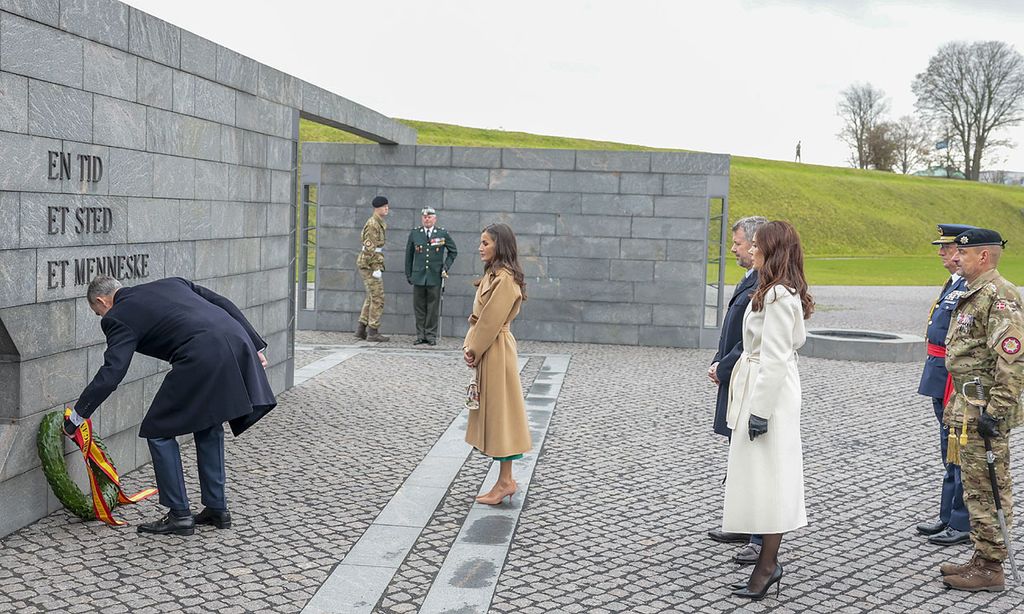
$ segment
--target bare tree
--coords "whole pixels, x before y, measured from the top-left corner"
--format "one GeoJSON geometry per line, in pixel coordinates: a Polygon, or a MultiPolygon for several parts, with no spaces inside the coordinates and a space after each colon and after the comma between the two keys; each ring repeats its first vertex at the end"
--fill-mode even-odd
{"type": "Polygon", "coordinates": [[[880,121],[869,130],[867,137],[867,157],[868,167],[877,170],[891,172],[897,164],[897,146],[894,137],[896,126],[893,122],[880,121]]]}
{"type": "Polygon", "coordinates": [[[843,119],[844,125],[838,136],[852,148],[851,163],[858,168],[866,169],[870,166],[868,136],[881,120],[882,116],[888,111],[889,105],[882,90],[873,87],[870,83],[864,84],[855,83],[840,93],[840,99],[836,113],[843,119]]]}
{"type": "Polygon", "coordinates": [[[951,42],[942,46],[930,60],[926,71],[917,75],[912,86],[920,110],[950,126],[953,138],[964,161],[964,172],[968,179],[977,181],[983,157],[990,149],[1007,143],[993,139],[993,131],[1020,123],[1024,118],[1024,57],[1009,44],[999,41],[973,43],[951,42]]]}
{"type": "Polygon", "coordinates": [[[892,127],[891,137],[893,142],[895,153],[895,167],[903,174],[907,174],[915,167],[926,162],[931,150],[932,145],[927,127],[920,121],[908,115],[904,115],[892,127]]]}

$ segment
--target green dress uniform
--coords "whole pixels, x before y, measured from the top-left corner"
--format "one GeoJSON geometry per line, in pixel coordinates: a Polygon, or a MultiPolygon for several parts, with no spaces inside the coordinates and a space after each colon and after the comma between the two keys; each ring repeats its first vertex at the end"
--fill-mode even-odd
{"type": "Polygon", "coordinates": [[[950,427],[950,442],[957,450],[961,467],[964,498],[970,517],[971,535],[977,555],[990,561],[1004,561],[1008,555],[997,520],[993,493],[989,479],[984,441],[977,429],[980,410],[968,404],[962,392],[963,383],[979,377],[989,402],[985,411],[999,421],[999,435],[990,439],[995,458],[995,466],[1001,501],[1008,527],[1012,519],[1012,484],[1009,471],[1009,430],[1020,425],[1023,417],[1020,402],[1024,378],[1024,362],[1021,358],[1024,339],[1024,314],[1021,297],[1016,287],[993,269],[983,273],[970,283],[955,309],[946,339],[946,366],[953,379],[954,392],[944,413],[944,423],[950,427]]]}
{"type": "Polygon", "coordinates": [[[436,342],[439,319],[439,308],[441,296],[442,274],[450,268],[457,255],[457,248],[454,241],[446,230],[435,225],[431,230],[424,227],[415,228],[411,231],[408,238],[405,257],[405,272],[407,280],[414,286],[413,299],[418,341],[425,341],[432,344],[436,342]]]}
{"type": "Polygon", "coordinates": [[[383,250],[386,239],[386,225],[382,219],[376,215],[371,215],[364,225],[361,235],[361,249],[357,259],[357,267],[364,283],[366,295],[359,319],[359,323],[371,329],[379,329],[384,306],[384,292],[382,278],[373,276],[374,272],[381,272],[385,269],[383,250]]]}

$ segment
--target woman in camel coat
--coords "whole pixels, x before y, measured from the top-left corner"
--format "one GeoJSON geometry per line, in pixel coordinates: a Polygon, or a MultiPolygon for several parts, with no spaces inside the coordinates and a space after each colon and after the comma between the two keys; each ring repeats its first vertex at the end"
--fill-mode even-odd
{"type": "Polygon", "coordinates": [[[724,506],[723,532],[763,534],[763,543],[758,561],[748,581],[733,593],[738,596],[760,600],[772,585],[780,583],[783,571],[776,558],[783,534],[806,525],[801,437],[800,432],[801,387],[797,365],[797,351],[806,340],[804,321],[813,311],[813,302],[807,291],[801,246],[796,230],[787,222],[772,221],[758,229],[752,242],[753,265],[759,275],[758,285],[746,310],[743,323],[743,353],[734,368],[730,382],[727,423],[733,430],[730,446],[724,506]]]}
{"type": "Polygon", "coordinates": [[[519,376],[516,341],[509,328],[526,297],[524,276],[517,257],[516,239],[511,229],[505,223],[487,226],[481,235],[479,252],[485,267],[483,277],[476,282],[477,288],[469,329],[464,342],[464,358],[467,365],[476,369],[479,388],[479,408],[469,412],[466,441],[478,450],[500,462],[499,479],[488,493],[477,497],[477,501],[487,504],[500,504],[506,496],[510,499],[518,487],[512,477],[512,462],[530,450],[532,445],[519,376]]]}

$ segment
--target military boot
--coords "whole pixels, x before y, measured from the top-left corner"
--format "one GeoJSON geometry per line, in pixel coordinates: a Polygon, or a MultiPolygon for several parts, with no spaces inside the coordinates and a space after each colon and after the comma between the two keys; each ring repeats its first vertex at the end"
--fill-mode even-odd
{"type": "Polygon", "coordinates": [[[1005,590],[1005,581],[1002,562],[988,560],[979,556],[975,565],[971,568],[958,575],[947,576],[943,577],[943,583],[949,588],[971,592],[987,591],[998,592],[1005,590]]]}
{"type": "Polygon", "coordinates": [[[380,334],[378,328],[367,327],[366,331],[366,335],[365,340],[372,342],[385,342],[389,341],[389,337],[380,334]]]}
{"type": "Polygon", "coordinates": [[[364,340],[367,339],[367,326],[365,323],[359,322],[356,330],[354,334],[355,338],[364,340]]]}
{"type": "Polygon", "coordinates": [[[978,555],[975,550],[968,562],[962,564],[950,563],[943,563],[940,567],[940,572],[942,576],[960,575],[972,568],[977,564],[978,555]]]}

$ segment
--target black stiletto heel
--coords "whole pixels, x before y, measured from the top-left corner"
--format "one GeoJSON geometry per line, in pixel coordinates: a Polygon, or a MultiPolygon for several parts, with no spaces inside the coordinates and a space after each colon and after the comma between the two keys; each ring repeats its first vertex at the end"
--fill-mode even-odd
{"type": "Polygon", "coordinates": [[[776,584],[776,596],[780,596],[781,586],[781,579],[783,575],[783,567],[777,563],[776,567],[765,586],[759,591],[751,591],[744,586],[742,589],[733,591],[733,595],[750,599],[754,601],[758,601],[763,599],[773,584],[776,584]]]}

